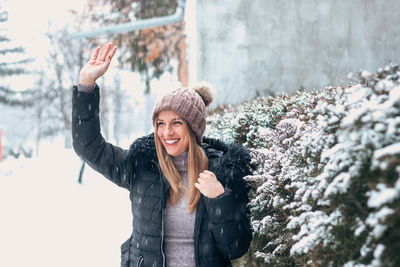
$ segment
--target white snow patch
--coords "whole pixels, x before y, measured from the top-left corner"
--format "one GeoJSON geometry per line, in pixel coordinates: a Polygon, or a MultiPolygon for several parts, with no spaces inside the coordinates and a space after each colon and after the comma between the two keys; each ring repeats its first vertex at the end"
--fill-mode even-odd
{"type": "Polygon", "coordinates": [[[395,188],[388,188],[385,184],[381,183],[376,186],[377,190],[378,191],[373,191],[367,192],[367,196],[369,196],[369,198],[367,204],[369,207],[374,208],[380,207],[380,206],[391,203],[394,200],[399,197],[399,196],[400,191],[395,188]]]}
{"type": "Polygon", "coordinates": [[[1,212],[0,243],[0,266],[58,266],[62,267],[79,266],[116,266],[120,261],[120,245],[130,236],[131,224],[130,204],[127,190],[120,189],[86,165],[82,185],[77,182],[81,162],[77,155],[70,149],[64,149],[62,144],[49,144],[41,148],[41,155],[30,159],[22,158],[16,159],[8,158],[0,162],[0,208],[1,212]]]}

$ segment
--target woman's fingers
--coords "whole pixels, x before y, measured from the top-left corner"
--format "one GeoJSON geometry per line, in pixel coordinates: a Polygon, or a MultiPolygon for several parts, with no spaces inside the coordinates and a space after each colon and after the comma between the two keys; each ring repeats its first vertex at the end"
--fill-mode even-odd
{"type": "Polygon", "coordinates": [[[79,81],[80,84],[89,85],[94,84],[96,80],[106,72],[117,49],[117,46],[112,47],[112,44],[109,42],[101,47],[97,46],[91,57],[90,61],[86,63],[83,67],[80,72],[79,81]]]}
{"type": "Polygon", "coordinates": [[[111,43],[106,43],[108,44],[104,45],[101,51],[100,55],[99,60],[104,61],[105,61],[106,57],[109,52],[111,47],[111,43]]]}
{"type": "Polygon", "coordinates": [[[206,170],[201,173],[200,173],[198,178],[195,184],[195,186],[201,193],[207,197],[212,198],[216,197],[221,194],[224,193],[224,188],[220,182],[216,178],[215,174],[209,171],[206,170]]]}
{"type": "Polygon", "coordinates": [[[199,178],[206,179],[215,177],[215,175],[211,172],[207,170],[203,171],[203,172],[199,174],[199,178]]]}
{"type": "Polygon", "coordinates": [[[100,46],[97,47],[93,53],[91,59],[93,61],[98,61],[97,64],[101,64],[101,62],[105,62],[109,63],[113,57],[117,49],[117,46],[114,46],[113,48],[111,43],[107,43],[102,47],[100,51],[100,46]]]}
{"type": "Polygon", "coordinates": [[[111,62],[112,59],[117,49],[117,46],[114,46],[111,50],[111,51],[108,56],[107,58],[107,62],[111,62]]]}
{"type": "Polygon", "coordinates": [[[91,60],[96,60],[98,56],[100,50],[100,46],[98,46],[95,50],[92,55],[91,60]]]}

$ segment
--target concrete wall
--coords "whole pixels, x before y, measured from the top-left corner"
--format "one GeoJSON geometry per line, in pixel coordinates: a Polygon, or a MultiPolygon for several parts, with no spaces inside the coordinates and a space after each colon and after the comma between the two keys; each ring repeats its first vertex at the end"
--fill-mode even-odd
{"type": "Polygon", "coordinates": [[[306,89],[323,88],[328,85],[336,85],[346,82],[348,73],[363,70],[373,72],[392,61],[400,63],[400,0],[394,0],[281,0],[222,0],[216,1],[196,0],[198,52],[197,63],[197,80],[206,80],[214,84],[218,92],[217,103],[235,103],[254,97],[257,91],[263,94],[267,91],[279,92],[293,92],[302,87],[306,89]]]}

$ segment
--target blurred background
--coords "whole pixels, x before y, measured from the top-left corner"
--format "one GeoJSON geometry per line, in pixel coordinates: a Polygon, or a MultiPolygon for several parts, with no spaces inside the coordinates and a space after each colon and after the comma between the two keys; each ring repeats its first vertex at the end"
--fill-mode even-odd
{"type": "Polygon", "coordinates": [[[56,1],[0,0],[0,252],[0,266],[24,266],[28,264],[36,266],[115,266],[119,261],[119,245],[129,237],[130,226],[128,193],[112,185],[84,166],[71,149],[71,87],[77,83],[80,68],[85,64],[96,46],[112,41],[119,49],[108,72],[98,81],[102,93],[101,114],[102,132],[106,139],[126,149],[136,137],[152,132],[150,115],[156,98],[168,90],[206,80],[217,88],[214,108],[220,105],[232,105],[257,97],[321,88],[333,84],[349,84],[348,74],[362,70],[373,71],[393,61],[399,63],[400,21],[398,14],[400,2],[396,0],[316,1],[225,0],[221,1],[189,0],[86,0],[56,1]]]}

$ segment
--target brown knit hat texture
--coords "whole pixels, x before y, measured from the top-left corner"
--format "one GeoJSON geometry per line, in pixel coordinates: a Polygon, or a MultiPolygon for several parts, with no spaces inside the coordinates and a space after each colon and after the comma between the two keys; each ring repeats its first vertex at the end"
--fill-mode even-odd
{"type": "Polygon", "coordinates": [[[157,102],[153,111],[152,120],[154,124],[158,113],[164,110],[172,110],[178,114],[186,121],[193,131],[199,144],[202,144],[202,138],[206,125],[206,109],[213,100],[213,88],[208,82],[202,82],[192,87],[175,89],[170,93],[165,95],[157,102]]]}

